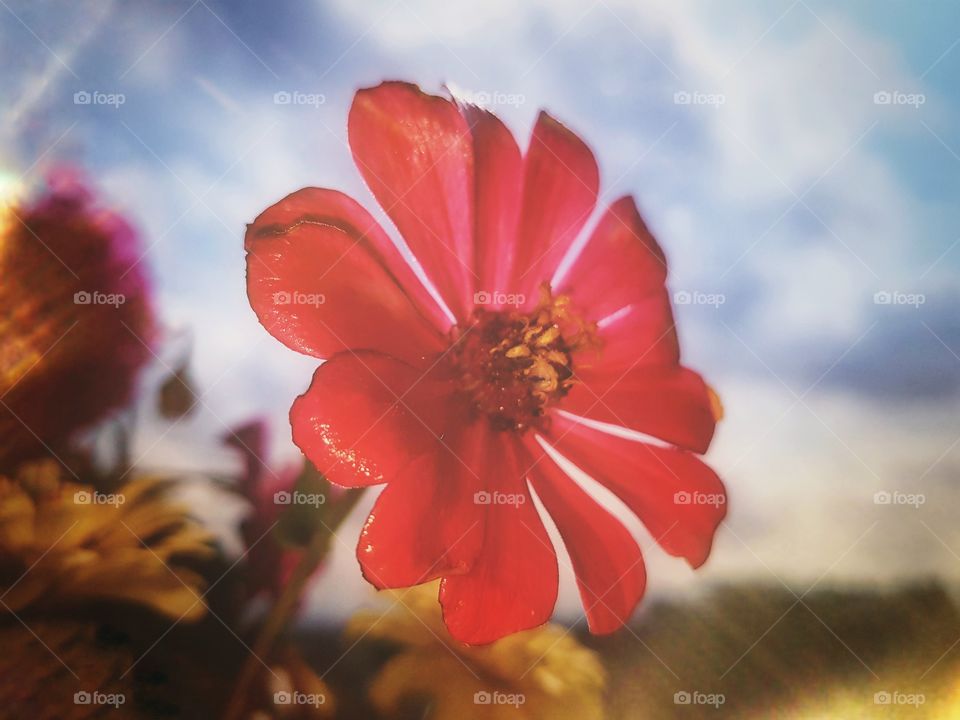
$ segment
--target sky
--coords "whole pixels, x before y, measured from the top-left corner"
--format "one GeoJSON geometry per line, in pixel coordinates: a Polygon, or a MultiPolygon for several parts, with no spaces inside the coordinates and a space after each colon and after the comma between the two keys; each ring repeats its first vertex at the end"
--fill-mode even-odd
{"type": "MultiPolygon", "coordinates": [[[[410,80],[435,93],[448,86],[489,103],[525,143],[537,111],[544,107],[588,141],[601,167],[601,203],[632,193],[667,254],[685,362],[704,374],[723,398],[726,414],[708,458],[727,483],[730,507],[709,563],[696,574],[658,551],[637,522],[631,525],[647,551],[650,592],[698,591],[715,583],[745,579],[807,588],[934,577],[953,583],[960,577],[960,529],[955,522],[960,458],[960,286],[960,204],[960,14],[951,0],[851,0],[735,0],[721,4],[688,0],[485,1],[413,0],[83,2],[0,0],[0,92],[5,108],[0,126],[0,164],[29,184],[56,162],[80,163],[142,231],[173,353],[190,346],[204,410],[169,432],[147,425],[136,446],[143,465],[187,461],[200,470],[233,460],[208,450],[228,427],[259,415],[270,420],[277,467],[297,456],[285,418],[291,400],[305,388],[317,361],[293,354],[261,329],[246,301],[242,239],[245,223],[274,201],[305,185],[344,189],[383,218],[351,162],[345,122],[354,91],[387,79],[410,80]],[[876,492],[898,493],[891,504],[877,503],[876,492]],[[298,94],[299,102],[278,104],[277,93],[298,94]]],[[[336,551],[337,590],[318,588],[317,604],[345,608],[364,590],[346,541],[336,551]]],[[[568,575],[561,612],[576,612],[568,575]]]]}

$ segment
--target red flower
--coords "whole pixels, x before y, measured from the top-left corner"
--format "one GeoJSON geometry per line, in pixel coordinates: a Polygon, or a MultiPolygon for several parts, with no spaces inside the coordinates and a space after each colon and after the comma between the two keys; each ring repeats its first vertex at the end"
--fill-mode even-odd
{"type": "Polygon", "coordinates": [[[243,424],[228,432],[223,439],[226,444],[240,453],[245,465],[236,489],[250,503],[251,512],[241,525],[240,529],[246,551],[246,560],[248,568],[247,597],[252,600],[264,595],[275,600],[289,579],[301,555],[298,549],[281,545],[274,531],[284,506],[276,502],[275,493],[293,490],[298,472],[296,467],[283,467],[276,473],[263,463],[268,454],[267,426],[265,421],[258,419],[243,424]]]}
{"type": "Polygon", "coordinates": [[[379,588],[406,587],[442,576],[440,600],[450,633],[466,643],[484,643],[547,621],[556,601],[558,578],[556,554],[532,498],[533,489],[559,530],[573,565],[591,631],[608,633],[625,623],[645,590],[645,570],[639,547],[624,527],[568,476],[555,456],[562,455],[614,493],[640,518],[664,550],[698,567],[707,559],[715,529],[726,513],[722,481],[694,455],[706,451],[716,427],[710,392],[699,375],[679,365],[679,348],[665,282],[665,259],[629,196],[606,208],[585,246],[561,280],[552,277],[595,207],[599,184],[597,162],[583,141],[547,114],[541,112],[525,155],[501,121],[487,111],[423,93],[414,85],[392,82],[358,92],[349,115],[349,136],[354,162],[454,318],[440,308],[378,223],[354,200],[334,190],[309,188],[295,192],[259,215],[246,234],[248,296],[262,324],[288,347],[326,360],[290,411],[294,441],[331,481],[350,487],[387,483],[363,529],[357,555],[365,577],[379,588]],[[620,425],[659,439],[658,443],[624,439],[579,421],[583,418],[620,425]]]}

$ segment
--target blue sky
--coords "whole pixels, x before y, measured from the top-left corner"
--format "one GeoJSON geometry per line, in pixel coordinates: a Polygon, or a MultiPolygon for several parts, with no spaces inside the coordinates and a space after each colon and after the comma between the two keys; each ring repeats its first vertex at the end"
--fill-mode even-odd
{"type": "MultiPolygon", "coordinates": [[[[171,329],[190,331],[207,411],[161,439],[143,438],[144,462],[162,462],[252,415],[265,414],[274,422],[277,457],[293,456],[284,417],[291,400],[306,384],[315,361],[295,356],[261,330],[244,298],[242,229],[263,207],[304,184],[341,188],[373,207],[345,147],[347,109],[356,88],[399,77],[438,92],[443,84],[518,101],[493,107],[523,139],[541,106],[584,136],[599,158],[605,199],[632,192],[668,254],[674,291],[723,295],[723,304],[677,307],[687,362],[703,372],[720,391],[729,412],[710,457],[731,488],[731,514],[704,575],[714,579],[748,577],[808,585],[820,577],[851,582],[933,574],[953,580],[960,575],[960,533],[948,511],[956,500],[960,334],[957,276],[960,265],[960,14],[950,0],[829,2],[822,0],[714,3],[672,0],[526,3],[411,0],[305,2],[5,2],[0,7],[0,89],[6,108],[0,132],[0,161],[30,182],[55,160],[79,161],[93,172],[113,203],[125,209],[144,232],[165,318],[171,329]],[[926,493],[921,508],[876,506],[872,494],[881,489],[926,493]],[[123,94],[123,105],[76,105],[76,92],[123,94]],[[273,96],[282,90],[323,96],[316,105],[276,105],[273,96]],[[921,305],[876,304],[882,292],[923,295],[921,305]],[[885,92],[903,101],[877,105],[875,94],[885,92]]],[[[697,578],[651,551],[651,573],[669,587],[697,587],[697,578]]]]}

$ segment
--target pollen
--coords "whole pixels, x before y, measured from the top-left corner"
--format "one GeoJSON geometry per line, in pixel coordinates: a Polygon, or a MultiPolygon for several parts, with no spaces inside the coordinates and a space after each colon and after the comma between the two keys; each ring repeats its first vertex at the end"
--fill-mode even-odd
{"type": "Polygon", "coordinates": [[[572,310],[569,296],[553,296],[548,284],[541,286],[539,304],[530,312],[476,309],[469,323],[454,329],[449,355],[461,395],[477,415],[485,415],[494,429],[522,432],[538,425],[547,407],[564,397],[574,384],[573,355],[576,351],[597,344],[595,324],[585,322],[572,310]]]}

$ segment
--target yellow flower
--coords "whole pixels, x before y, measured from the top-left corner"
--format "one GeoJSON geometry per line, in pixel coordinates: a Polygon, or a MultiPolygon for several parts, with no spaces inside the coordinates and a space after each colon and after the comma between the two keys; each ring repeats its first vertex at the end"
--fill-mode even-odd
{"type": "Polygon", "coordinates": [[[315,672],[292,646],[287,645],[277,652],[276,661],[271,664],[270,672],[262,675],[267,684],[265,702],[251,716],[251,720],[326,720],[335,716],[336,704],[330,688],[315,672]]]}
{"type": "MultiPolygon", "coordinates": [[[[944,681],[918,683],[919,673],[893,669],[881,674],[882,681],[870,680],[852,683],[849,679],[842,682],[823,681],[815,692],[804,693],[797,701],[783,703],[777,710],[776,717],[785,720],[812,720],[858,718],[858,720],[912,720],[916,718],[935,718],[939,720],[960,720],[960,684],[948,674],[944,681]]],[[[753,720],[763,720],[771,716],[768,709],[749,716],[753,720]]]]}
{"type": "Polygon", "coordinates": [[[457,642],[447,632],[440,615],[435,584],[394,593],[396,604],[383,615],[361,611],[350,620],[346,631],[349,638],[356,640],[366,637],[394,642],[403,648],[384,665],[371,684],[370,699],[378,710],[388,716],[398,711],[404,701],[413,698],[429,698],[431,720],[465,720],[475,717],[509,720],[595,720],[603,717],[603,693],[606,677],[598,656],[581,645],[561,627],[550,625],[508,636],[489,645],[469,646],[457,642]]]}
{"type": "Polygon", "coordinates": [[[92,487],[62,480],[60,467],[49,459],[21,466],[15,478],[0,476],[0,612],[71,607],[90,601],[119,601],[140,604],[172,618],[197,619],[207,610],[199,592],[204,580],[197,573],[178,565],[179,560],[210,558],[214,551],[208,533],[188,519],[183,508],[170,503],[166,495],[169,484],[157,479],[141,479],[127,483],[111,494],[98,493],[92,487]]]}

